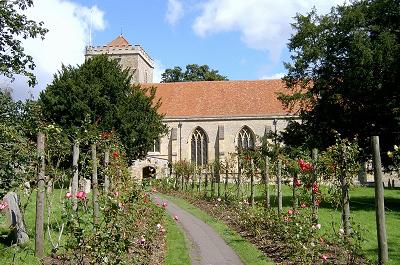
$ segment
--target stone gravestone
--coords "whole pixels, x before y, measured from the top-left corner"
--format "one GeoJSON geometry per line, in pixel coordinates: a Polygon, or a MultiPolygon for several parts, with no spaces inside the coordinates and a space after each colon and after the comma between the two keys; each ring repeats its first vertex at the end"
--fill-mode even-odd
{"type": "Polygon", "coordinates": [[[4,196],[3,201],[7,203],[8,207],[8,211],[6,211],[7,218],[12,230],[11,237],[12,235],[12,242],[17,244],[20,245],[25,243],[29,241],[29,238],[27,233],[26,232],[25,227],[23,222],[23,218],[19,208],[18,198],[16,193],[14,192],[9,192],[4,196]]]}
{"type": "Polygon", "coordinates": [[[83,184],[84,189],[83,191],[87,194],[91,192],[91,180],[89,179],[84,179],[84,186],[83,184]]]}

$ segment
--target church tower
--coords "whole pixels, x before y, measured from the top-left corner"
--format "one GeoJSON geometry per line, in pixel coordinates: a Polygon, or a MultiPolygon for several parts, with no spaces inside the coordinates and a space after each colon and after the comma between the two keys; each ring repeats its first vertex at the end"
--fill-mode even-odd
{"type": "Polygon", "coordinates": [[[115,39],[108,44],[104,46],[87,46],[85,56],[86,59],[96,55],[102,54],[106,54],[112,58],[118,60],[123,69],[126,68],[130,68],[132,76],[132,83],[153,83],[153,76],[154,62],[148,54],[144,50],[140,45],[135,45],[133,46],[121,35],[115,39]]]}

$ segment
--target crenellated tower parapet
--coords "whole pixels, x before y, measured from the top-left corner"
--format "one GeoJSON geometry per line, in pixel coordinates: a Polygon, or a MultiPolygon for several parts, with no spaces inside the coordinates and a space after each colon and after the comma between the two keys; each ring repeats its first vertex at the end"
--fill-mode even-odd
{"type": "Polygon", "coordinates": [[[133,83],[153,83],[153,77],[154,61],[143,48],[139,45],[133,45],[129,44],[123,36],[120,36],[107,45],[101,46],[86,46],[85,57],[87,59],[100,54],[106,54],[112,58],[118,60],[120,64],[123,68],[130,68],[133,83]]]}

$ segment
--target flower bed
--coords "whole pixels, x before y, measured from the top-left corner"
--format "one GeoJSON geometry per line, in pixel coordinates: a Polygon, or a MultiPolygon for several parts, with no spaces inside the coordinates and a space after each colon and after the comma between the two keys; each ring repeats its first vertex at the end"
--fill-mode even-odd
{"type": "Polygon", "coordinates": [[[337,236],[332,236],[321,231],[321,224],[313,225],[311,215],[310,209],[306,208],[301,208],[296,211],[291,210],[279,216],[275,211],[266,209],[258,206],[252,207],[248,205],[247,201],[227,204],[221,199],[216,199],[208,200],[201,196],[185,192],[164,189],[162,192],[185,199],[216,218],[223,221],[234,230],[254,244],[269,257],[279,264],[320,264],[324,263],[337,264],[364,264],[367,262],[362,257],[354,253],[347,240],[339,230],[337,236]]]}

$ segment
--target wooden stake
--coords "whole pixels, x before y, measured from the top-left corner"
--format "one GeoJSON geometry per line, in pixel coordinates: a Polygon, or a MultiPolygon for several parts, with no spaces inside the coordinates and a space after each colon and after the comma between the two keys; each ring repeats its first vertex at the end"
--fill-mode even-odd
{"type": "Polygon", "coordinates": [[[266,167],[265,170],[265,204],[266,208],[270,208],[270,201],[269,184],[269,157],[267,156],[265,160],[266,167]]]}
{"type": "Polygon", "coordinates": [[[73,163],[73,176],[71,185],[72,203],[73,210],[76,211],[77,209],[77,200],[76,196],[78,191],[79,177],[79,170],[78,166],[79,156],[79,141],[75,140],[73,146],[73,159],[72,157],[73,163]]]}
{"type": "Polygon", "coordinates": [[[281,174],[282,162],[279,158],[277,166],[277,188],[278,206],[278,213],[280,214],[282,211],[282,199],[281,182],[281,174]]]}
{"type": "Polygon", "coordinates": [[[38,185],[37,191],[36,202],[36,209],[35,232],[35,254],[38,258],[42,259],[44,256],[44,212],[45,200],[44,202],[45,194],[45,136],[43,132],[39,132],[37,136],[38,165],[37,185],[38,185]]]}
{"type": "Polygon", "coordinates": [[[381,162],[379,140],[379,136],[372,136],[371,142],[372,146],[373,156],[374,178],[375,184],[375,196],[376,218],[377,233],[378,245],[378,250],[379,264],[385,264],[388,260],[388,248],[386,232],[385,221],[384,196],[384,189],[382,184],[382,175],[381,162]]]}
{"type": "Polygon", "coordinates": [[[92,175],[93,195],[93,222],[95,225],[98,224],[99,213],[98,194],[99,193],[98,189],[97,170],[97,158],[96,147],[96,143],[94,143],[91,145],[92,157],[92,164],[93,162],[92,169],[92,175]]]}

